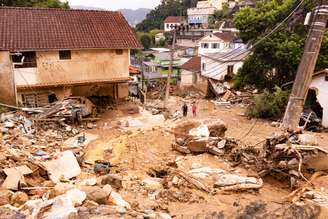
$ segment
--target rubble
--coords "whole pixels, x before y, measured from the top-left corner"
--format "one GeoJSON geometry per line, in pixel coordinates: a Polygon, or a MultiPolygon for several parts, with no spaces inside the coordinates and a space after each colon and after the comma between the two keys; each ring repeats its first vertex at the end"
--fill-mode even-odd
{"type": "Polygon", "coordinates": [[[44,162],[43,164],[49,175],[49,177],[54,183],[58,183],[62,180],[68,180],[79,175],[81,172],[81,170],[78,162],[72,151],[66,151],[57,155],[56,158],[50,161],[44,162]]]}
{"type": "MultiPolygon", "coordinates": [[[[138,115],[131,116],[128,109],[128,116],[120,117],[112,121],[106,121],[106,125],[101,123],[85,125],[63,124],[45,121],[41,124],[34,119],[34,115],[43,114],[35,111],[32,116],[22,112],[2,114],[0,126],[1,135],[0,161],[2,168],[0,179],[2,186],[0,193],[0,205],[5,205],[9,215],[36,218],[68,218],[72,217],[91,218],[162,218],[167,219],[181,216],[174,207],[181,208],[188,206],[217,206],[222,195],[232,195],[234,199],[244,192],[256,196],[267,189],[268,185],[262,189],[268,174],[284,182],[293,182],[293,188],[300,187],[311,170],[307,165],[310,160],[327,154],[327,150],[318,146],[316,138],[307,134],[293,133],[285,133],[268,138],[263,144],[256,147],[247,146],[239,140],[226,136],[227,125],[219,119],[199,118],[194,119],[184,118],[180,119],[179,113],[170,113],[170,117],[164,117],[160,112],[140,110],[138,115]],[[96,155],[103,153],[95,145],[105,148],[104,156],[88,160],[86,155],[89,150],[95,150],[96,155]],[[174,152],[170,147],[171,142],[174,152]]],[[[305,200],[324,205],[325,192],[305,190],[298,200],[305,200]]],[[[207,207],[203,215],[199,213],[200,219],[211,214],[207,207]]],[[[241,204],[234,211],[241,213],[246,206],[241,204]]],[[[227,213],[215,210],[213,215],[221,216],[227,213]]],[[[228,102],[235,95],[243,95],[232,92],[228,96],[228,102]]],[[[50,117],[54,119],[62,115],[54,113],[50,117]]],[[[247,206],[253,209],[258,205],[247,206]]],[[[226,218],[234,218],[227,214],[226,218]]]]}

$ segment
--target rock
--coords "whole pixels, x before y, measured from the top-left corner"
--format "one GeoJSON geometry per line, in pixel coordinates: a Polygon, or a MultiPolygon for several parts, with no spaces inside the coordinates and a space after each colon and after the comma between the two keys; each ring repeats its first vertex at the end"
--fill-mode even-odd
{"type": "Polygon", "coordinates": [[[115,205],[124,207],[128,209],[132,209],[131,208],[130,204],[123,199],[120,194],[113,191],[112,190],[112,194],[111,192],[108,202],[109,200],[109,203],[111,203],[115,205]]]}
{"type": "Polygon", "coordinates": [[[97,178],[93,177],[93,178],[84,179],[77,183],[77,184],[85,186],[93,186],[97,184],[97,178]]]}
{"type": "Polygon", "coordinates": [[[83,192],[78,189],[74,189],[67,191],[66,196],[71,199],[74,206],[78,206],[82,205],[82,204],[86,198],[87,197],[85,192],[83,192]]]}
{"type": "Polygon", "coordinates": [[[87,194],[87,199],[97,202],[99,204],[106,204],[108,196],[100,187],[96,186],[82,186],[80,189],[87,194]]]}
{"type": "Polygon", "coordinates": [[[169,214],[165,213],[159,213],[158,215],[160,219],[172,219],[172,218],[169,214]]]}
{"type": "Polygon", "coordinates": [[[172,184],[174,185],[178,185],[180,180],[177,176],[174,176],[172,180],[172,184]]]}
{"type": "Polygon", "coordinates": [[[217,148],[221,149],[225,148],[227,141],[226,140],[222,140],[217,143],[217,148]]]}
{"type": "Polygon", "coordinates": [[[56,197],[53,201],[53,203],[49,212],[46,212],[42,218],[47,219],[66,219],[73,218],[77,216],[77,210],[74,206],[74,204],[70,198],[67,196],[63,195],[56,197]]]}
{"type": "Polygon", "coordinates": [[[193,163],[191,167],[191,169],[198,169],[204,167],[199,163],[193,163]]]}
{"type": "Polygon", "coordinates": [[[280,127],[281,123],[279,122],[273,121],[271,124],[272,127],[278,127],[276,128],[280,127]]]}
{"type": "Polygon", "coordinates": [[[13,205],[17,205],[20,206],[26,203],[29,199],[28,195],[26,193],[22,192],[17,192],[13,194],[11,198],[11,202],[13,205]]]}
{"type": "Polygon", "coordinates": [[[226,124],[222,121],[220,120],[216,120],[212,121],[212,120],[206,123],[206,124],[210,133],[210,135],[208,136],[215,137],[224,137],[227,130],[226,124]]]}
{"type": "Polygon", "coordinates": [[[210,135],[210,132],[207,126],[206,125],[202,125],[198,127],[190,130],[189,133],[189,135],[196,137],[202,138],[207,137],[211,136],[210,135]]]}
{"type": "Polygon", "coordinates": [[[244,177],[237,175],[230,174],[226,174],[219,177],[217,181],[215,182],[215,186],[218,187],[230,186],[240,184],[257,184],[257,179],[253,177],[244,177]]]}
{"type": "Polygon", "coordinates": [[[2,189],[0,191],[0,206],[9,204],[13,193],[10,190],[2,189]]]}
{"type": "Polygon", "coordinates": [[[108,197],[109,196],[113,190],[113,188],[108,184],[106,185],[101,189],[105,192],[105,193],[108,197]]]}
{"type": "Polygon", "coordinates": [[[85,207],[88,209],[99,206],[100,205],[96,202],[90,200],[86,200],[83,205],[85,207]]]}
{"type": "Polygon", "coordinates": [[[177,144],[181,146],[183,146],[185,143],[185,139],[181,138],[177,138],[176,141],[177,144]]]}
{"type": "Polygon", "coordinates": [[[318,142],[315,136],[310,134],[299,134],[298,137],[300,144],[302,145],[317,146],[318,144],[318,142]]]}
{"type": "Polygon", "coordinates": [[[33,145],[32,144],[31,140],[25,137],[22,136],[17,139],[17,143],[20,145],[29,146],[33,145]]]}
{"type": "Polygon", "coordinates": [[[0,219],[24,219],[27,217],[17,211],[11,209],[6,207],[0,207],[0,219]]]}
{"type": "Polygon", "coordinates": [[[160,179],[152,178],[154,179],[145,179],[142,181],[142,185],[148,190],[150,191],[154,191],[159,190],[163,188],[162,184],[160,183],[160,179]]]}
{"type": "Polygon", "coordinates": [[[203,153],[207,151],[208,138],[206,137],[204,138],[198,139],[194,139],[189,142],[188,141],[187,147],[191,152],[196,153],[203,153]]]}
{"type": "Polygon", "coordinates": [[[94,128],[94,124],[89,122],[88,124],[87,122],[87,128],[89,129],[93,129],[94,128]]]}
{"type": "Polygon", "coordinates": [[[8,121],[4,123],[4,127],[7,128],[14,128],[15,126],[16,125],[12,122],[8,121]]]}
{"type": "Polygon", "coordinates": [[[123,188],[122,182],[122,178],[120,176],[113,174],[109,174],[107,175],[102,178],[101,184],[104,185],[108,184],[115,188],[115,189],[119,189],[123,188]]]}
{"type": "Polygon", "coordinates": [[[1,127],[0,130],[1,133],[4,134],[8,134],[9,133],[9,129],[7,128],[1,127]]]}
{"type": "Polygon", "coordinates": [[[64,194],[68,191],[75,188],[75,186],[71,184],[65,183],[59,183],[57,184],[56,184],[54,188],[56,196],[58,196],[64,194]]]}

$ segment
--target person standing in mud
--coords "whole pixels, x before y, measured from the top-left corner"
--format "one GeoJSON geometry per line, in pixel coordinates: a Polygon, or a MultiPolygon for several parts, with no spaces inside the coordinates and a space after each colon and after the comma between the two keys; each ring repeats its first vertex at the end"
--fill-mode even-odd
{"type": "Polygon", "coordinates": [[[192,112],[194,117],[198,116],[197,115],[197,107],[196,102],[193,102],[192,107],[192,112]]]}
{"type": "Polygon", "coordinates": [[[187,117],[188,111],[188,107],[186,103],[185,102],[182,108],[184,118],[185,117],[187,117]]]}

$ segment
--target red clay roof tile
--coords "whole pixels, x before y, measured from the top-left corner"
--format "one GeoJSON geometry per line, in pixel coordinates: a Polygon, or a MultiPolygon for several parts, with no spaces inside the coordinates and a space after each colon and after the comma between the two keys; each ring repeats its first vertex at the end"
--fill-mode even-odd
{"type": "Polygon", "coordinates": [[[22,51],[31,50],[70,49],[136,49],[142,47],[133,31],[123,16],[120,12],[104,11],[82,10],[49,9],[31,8],[22,8],[0,7],[0,50],[11,50],[9,51],[20,50],[22,51]]]}
{"type": "Polygon", "coordinates": [[[195,57],[191,58],[188,62],[184,63],[181,67],[181,69],[187,70],[192,72],[196,72],[196,73],[201,71],[201,57],[195,57]]]}
{"type": "Polygon", "coordinates": [[[178,16],[168,16],[164,21],[164,23],[181,23],[185,20],[184,17],[178,16]]]}

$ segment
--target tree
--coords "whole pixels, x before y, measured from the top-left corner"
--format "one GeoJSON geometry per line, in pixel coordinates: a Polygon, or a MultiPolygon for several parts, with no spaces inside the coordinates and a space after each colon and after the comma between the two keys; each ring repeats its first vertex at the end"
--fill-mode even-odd
{"type": "Polygon", "coordinates": [[[62,2],[59,0],[0,0],[0,5],[3,6],[22,7],[33,7],[52,8],[69,8],[69,5],[67,1],[66,2],[62,2]]]}
{"type": "Polygon", "coordinates": [[[151,44],[152,45],[150,36],[147,34],[143,34],[142,36],[141,34],[140,40],[144,48],[145,50],[146,48],[146,50],[150,48],[151,44]]]}
{"type": "Polygon", "coordinates": [[[146,19],[136,26],[137,31],[146,32],[148,32],[153,29],[161,29],[163,26],[163,22],[167,16],[186,16],[187,14],[187,9],[193,7],[195,7],[197,3],[197,0],[162,0],[160,5],[153,10],[151,11],[147,14],[146,19]]]}
{"type": "MultiPolygon", "coordinates": [[[[303,24],[305,14],[313,8],[313,1],[307,0],[300,10],[293,16],[291,20],[272,35],[253,48],[253,53],[247,59],[235,79],[235,86],[238,88],[248,85],[254,85],[258,88],[262,89],[266,88],[273,90],[276,85],[280,86],[286,83],[294,80],[303,51],[307,31],[303,24]]],[[[256,8],[245,8],[236,13],[234,20],[234,24],[240,31],[240,36],[244,42],[251,44],[260,39],[275,26],[291,13],[291,11],[295,8],[296,4],[293,0],[266,0],[258,2],[256,8]]],[[[320,68],[328,64],[328,35],[326,34],[321,53],[318,63],[317,68],[320,68]]]]}
{"type": "Polygon", "coordinates": [[[154,29],[154,30],[149,31],[149,35],[151,39],[153,45],[155,45],[155,40],[156,34],[161,33],[159,32],[163,32],[162,31],[158,29],[154,29]]]}

